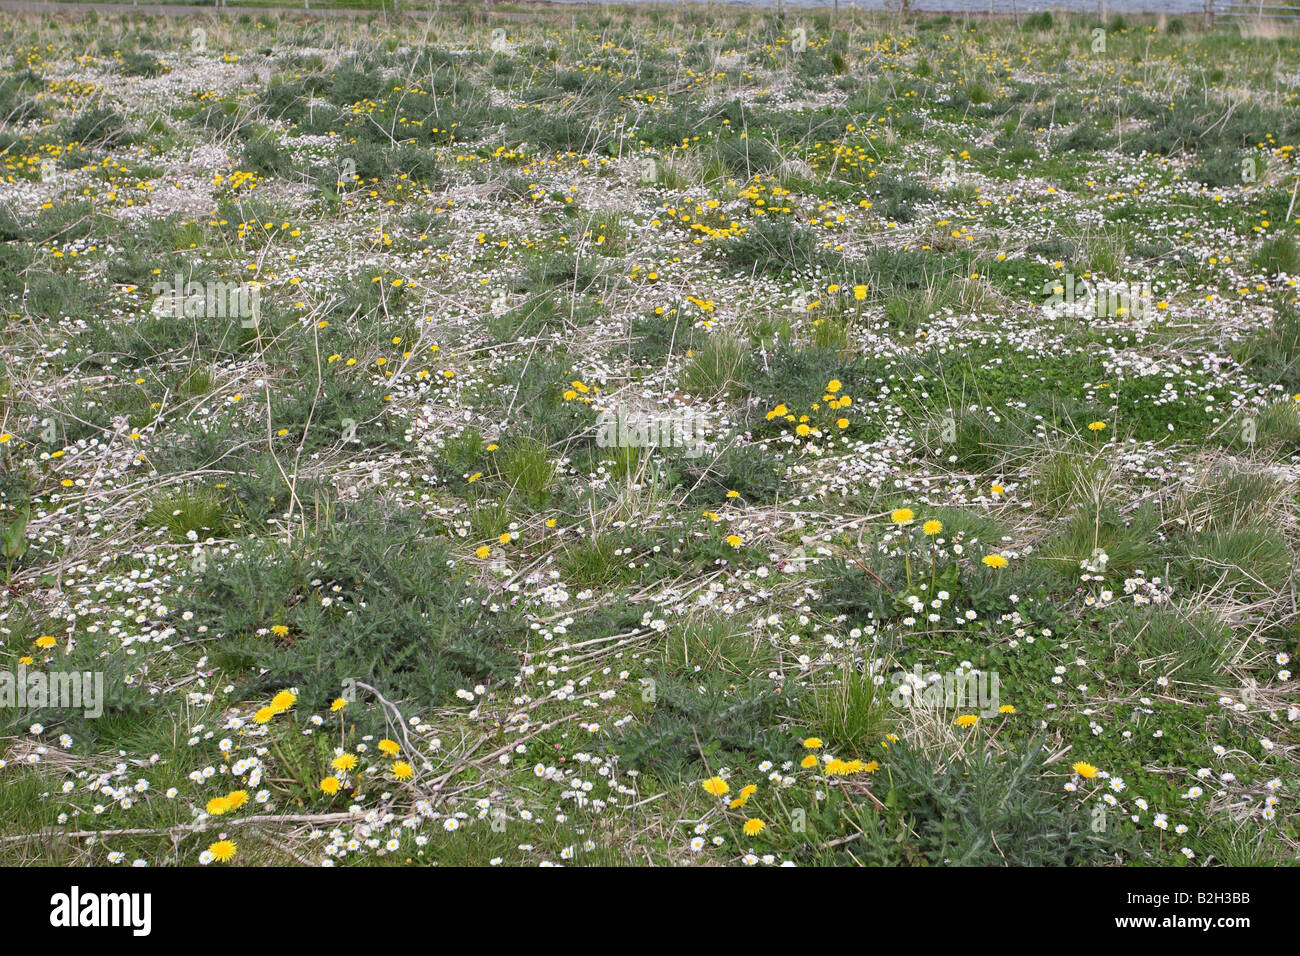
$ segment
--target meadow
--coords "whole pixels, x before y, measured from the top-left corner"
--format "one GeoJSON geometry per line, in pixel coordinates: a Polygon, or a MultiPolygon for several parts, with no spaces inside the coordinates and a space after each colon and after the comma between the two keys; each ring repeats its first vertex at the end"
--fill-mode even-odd
{"type": "Polygon", "coordinates": [[[416,19],[3,15],[0,109],[0,865],[542,865],[1237,866],[1290,864],[1300,851],[1296,560],[1300,552],[1299,37],[1277,30],[1204,29],[1192,19],[1037,14],[1010,20],[726,8],[519,8],[508,16],[470,4],[416,19]],[[75,673],[92,705],[45,692],[75,673]]]}

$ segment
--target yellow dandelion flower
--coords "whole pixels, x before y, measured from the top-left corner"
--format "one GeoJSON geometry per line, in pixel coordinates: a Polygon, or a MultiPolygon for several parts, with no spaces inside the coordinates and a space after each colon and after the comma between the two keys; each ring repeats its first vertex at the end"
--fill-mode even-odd
{"type": "Polygon", "coordinates": [[[399,780],[408,780],[412,778],[414,773],[412,765],[404,761],[396,761],[392,766],[392,772],[394,777],[399,780]]]}
{"type": "Polygon", "coordinates": [[[748,836],[754,836],[763,831],[766,827],[765,822],[758,818],[749,818],[743,826],[743,832],[748,836]]]}
{"type": "Polygon", "coordinates": [[[237,851],[237,846],[233,841],[227,840],[222,840],[213,843],[209,846],[208,851],[217,862],[227,862],[235,856],[237,851]]]}
{"type": "Polygon", "coordinates": [[[911,523],[915,518],[914,512],[908,508],[895,509],[891,514],[891,520],[894,524],[902,526],[911,523]]]}
{"type": "Polygon", "coordinates": [[[963,714],[956,718],[955,725],[965,729],[973,726],[979,721],[979,716],[972,714],[963,714]]]}
{"type": "Polygon", "coordinates": [[[933,519],[925,522],[922,529],[924,534],[928,536],[933,536],[939,534],[943,528],[942,522],[938,520],[933,519]]]}
{"type": "Polygon", "coordinates": [[[1083,778],[1088,779],[1096,777],[1099,769],[1087,762],[1077,762],[1072,765],[1072,769],[1083,778]]]}
{"type": "Polygon", "coordinates": [[[812,750],[816,750],[822,748],[824,745],[822,740],[817,737],[810,737],[802,741],[802,746],[807,749],[812,750]]]}
{"type": "Polygon", "coordinates": [[[702,782],[701,787],[708,793],[714,796],[720,796],[724,795],[730,791],[729,785],[721,777],[715,776],[702,782]]]}
{"type": "Polygon", "coordinates": [[[357,766],[358,761],[356,756],[350,753],[337,756],[331,763],[331,767],[336,770],[346,772],[350,771],[357,766]]]}
{"type": "Polygon", "coordinates": [[[386,738],[379,741],[376,748],[381,752],[390,757],[396,757],[400,752],[400,745],[396,742],[386,738]]]}
{"type": "Polygon", "coordinates": [[[333,776],[329,776],[322,779],[319,785],[320,790],[327,795],[332,796],[338,793],[341,785],[338,779],[333,776]]]}
{"type": "Polygon", "coordinates": [[[228,797],[216,797],[208,801],[205,808],[207,813],[213,816],[217,816],[225,814],[230,809],[228,797]]]}
{"type": "Polygon", "coordinates": [[[1006,567],[1008,563],[1007,559],[1003,556],[999,554],[991,554],[982,557],[982,563],[991,568],[996,569],[1006,567]]]}

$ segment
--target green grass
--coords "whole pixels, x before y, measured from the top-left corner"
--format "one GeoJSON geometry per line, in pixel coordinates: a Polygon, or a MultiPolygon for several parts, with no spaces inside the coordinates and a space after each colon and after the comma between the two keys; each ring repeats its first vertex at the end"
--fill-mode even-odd
{"type": "Polygon", "coordinates": [[[366,23],[289,12],[205,17],[202,49],[189,19],[12,17],[0,91],[6,199],[0,209],[0,513],[8,597],[0,670],[77,668],[104,676],[103,717],[42,701],[11,709],[0,732],[1,863],[196,865],[224,832],[239,844],[232,865],[1125,865],[1269,865],[1295,857],[1297,764],[1286,714],[1298,641],[1293,590],[1300,544],[1300,354],[1293,186],[1300,124],[1286,107],[1298,43],[1133,16],[1109,23],[1100,56],[1091,15],[1054,12],[992,21],[909,14],[657,6],[565,11],[463,4],[366,23]],[[260,318],[153,312],[154,283],[258,282],[260,318]],[[894,706],[892,676],[996,676],[1001,708],[894,706]],[[1153,317],[1049,301],[1067,279],[1150,285],[1153,317]],[[681,440],[607,441],[606,412],[645,408],[693,427],[681,440]],[[351,807],[393,815],[373,842],[331,836],[351,807]],[[122,81],[148,87],[145,98],[109,96],[122,81]]]}

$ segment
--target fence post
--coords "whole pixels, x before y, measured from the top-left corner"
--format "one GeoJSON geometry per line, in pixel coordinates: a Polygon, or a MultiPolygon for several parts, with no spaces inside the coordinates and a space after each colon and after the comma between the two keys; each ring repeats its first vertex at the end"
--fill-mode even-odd
{"type": "Polygon", "coordinates": [[[1214,26],[1214,15],[1213,0],[1204,0],[1204,28],[1208,30],[1214,26]]]}

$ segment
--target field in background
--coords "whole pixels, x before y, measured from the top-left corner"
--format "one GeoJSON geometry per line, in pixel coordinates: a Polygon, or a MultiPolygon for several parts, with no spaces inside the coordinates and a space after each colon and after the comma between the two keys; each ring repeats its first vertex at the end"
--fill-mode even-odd
{"type": "Polygon", "coordinates": [[[432,19],[6,17],[0,139],[0,861],[10,864],[516,864],[1271,865],[1297,854],[1296,556],[1300,547],[1300,253],[1297,249],[1298,40],[1198,29],[1196,19],[1030,15],[1014,23],[711,9],[561,10],[516,20],[470,8],[432,19]]]}

